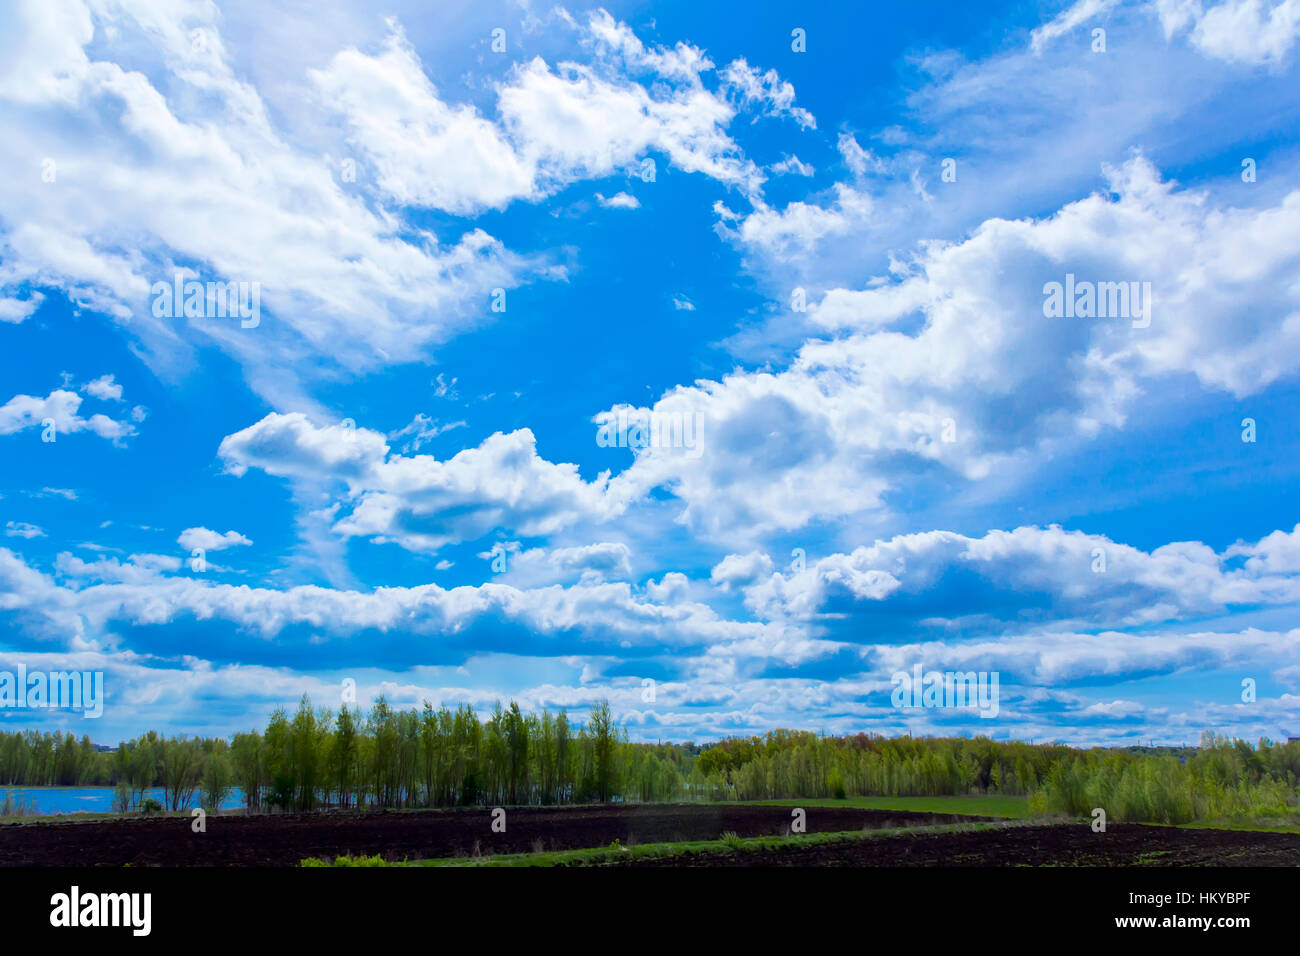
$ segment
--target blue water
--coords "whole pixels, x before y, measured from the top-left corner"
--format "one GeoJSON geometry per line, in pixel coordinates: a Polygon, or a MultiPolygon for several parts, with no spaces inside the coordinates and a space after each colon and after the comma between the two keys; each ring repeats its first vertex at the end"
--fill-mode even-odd
{"type": "MultiPolygon", "coordinates": [[[[114,787],[0,787],[0,806],[4,801],[7,793],[15,803],[20,799],[29,807],[35,806],[35,812],[42,814],[56,814],[86,812],[113,812],[114,787]]],[[[232,809],[243,805],[243,792],[236,788],[223,804],[221,809],[232,809]]],[[[146,793],[161,804],[165,805],[163,788],[153,788],[146,793]]],[[[197,806],[198,794],[189,806],[197,806]]]]}

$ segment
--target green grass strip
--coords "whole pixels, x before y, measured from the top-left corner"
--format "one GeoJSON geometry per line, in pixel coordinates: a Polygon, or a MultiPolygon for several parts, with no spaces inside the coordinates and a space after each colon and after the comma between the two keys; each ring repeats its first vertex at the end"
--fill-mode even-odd
{"type": "Polygon", "coordinates": [[[940,813],[1000,817],[1010,819],[1028,819],[1033,816],[1026,797],[1001,795],[972,795],[968,796],[898,797],[870,796],[841,799],[788,799],[752,802],[764,806],[795,806],[879,810],[927,813],[940,813]]]}
{"type": "MultiPolygon", "coordinates": [[[[612,865],[634,860],[675,860],[688,865],[693,857],[759,853],[776,850],[804,848],[902,836],[923,836],[999,829],[1021,824],[1010,822],[972,822],[920,827],[900,827],[884,829],[743,838],[730,834],[716,840],[622,846],[618,843],[603,847],[557,851],[419,860],[388,864],[375,862],[375,858],[340,858],[334,862],[334,866],[379,865],[439,867],[535,867],[612,865]]],[[[302,862],[304,866],[327,866],[323,861],[314,859],[302,862]]]]}

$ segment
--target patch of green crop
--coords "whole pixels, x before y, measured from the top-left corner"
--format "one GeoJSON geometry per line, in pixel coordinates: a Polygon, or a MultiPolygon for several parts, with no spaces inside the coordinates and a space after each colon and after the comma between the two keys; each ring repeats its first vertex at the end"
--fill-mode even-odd
{"type": "Polygon", "coordinates": [[[1191,829],[1212,829],[1237,831],[1300,834],[1300,821],[1272,820],[1246,821],[1199,821],[1180,825],[1180,828],[1191,829]]]}
{"type": "Polygon", "coordinates": [[[387,867],[392,865],[379,854],[371,856],[351,856],[347,855],[336,857],[331,862],[318,858],[313,857],[304,859],[299,866],[306,868],[339,867],[387,867]]]}

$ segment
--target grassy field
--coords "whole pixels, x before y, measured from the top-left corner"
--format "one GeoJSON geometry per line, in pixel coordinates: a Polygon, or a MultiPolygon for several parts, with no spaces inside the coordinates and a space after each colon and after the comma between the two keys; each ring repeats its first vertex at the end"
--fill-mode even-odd
{"type": "MultiPolygon", "coordinates": [[[[138,811],[121,812],[109,811],[102,812],[76,811],[75,812],[35,813],[12,815],[0,815],[0,825],[15,824],[46,823],[94,823],[125,819],[139,819],[145,816],[138,811]]],[[[190,819],[193,811],[188,809],[181,811],[165,811],[150,815],[157,818],[181,818],[190,819]]],[[[238,811],[223,811],[219,816],[229,816],[238,811]]]]}
{"type": "Polygon", "coordinates": [[[905,797],[853,797],[841,800],[827,799],[759,801],[758,805],[781,806],[843,807],[860,809],[947,813],[999,817],[1014,819],[1027,819],[1031,817],[1027,798],[1019,796],[987,795],[965,796],[905,797]]]}
{"type": "MultiPolygon", "coordinates": [[[[840,806],[861,809],[951,813],[1030,820],[1033,816],[1026,797],[995,795],[972,795],[967,796],[909,797],[854,797],[843,800],[828,799],[761,801],[758,805],[789,806],[840,806]]],[[[1232,830],[1250,832],[1300,833],[1300,822],[1264,819],[1259,821],[1196,821],[1179,825],[1183,828],[1232,830]]]]}
{"type": "Polygon", "coordinates": [[[1281,823],[1273,824],[1266,822],[1201,821],[1196,821],[1179,826],[1184,829],[1212,829],[1251,832],[1263,832],[1300,834],[1300,823],[1281,823]]]}

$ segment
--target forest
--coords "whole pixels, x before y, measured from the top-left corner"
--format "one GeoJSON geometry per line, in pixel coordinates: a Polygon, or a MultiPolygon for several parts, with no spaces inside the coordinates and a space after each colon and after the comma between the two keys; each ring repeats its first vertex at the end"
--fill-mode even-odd
{"type": "Polygon", "coordinates": [[[862,796],[1021,795],[1042,815],[1086,816],[1100,806],[1114,819],[1177,823],[1200,819],[1283,818],[1299,813],[1300,743],[1230,740],[1206,731],[1198,748],[1091,748],[974,738],[886,737],[865,733],[832,738],[804,731],[775,730],[760,736],[727,738],[711,744],[633,743],[603,700],[592,708],[587,722],[574,726],[564,712],[523,713],[517,704],[495,705],[484,720],[469,706],[395,710],[381,697],[366,714],[356,708],[316,709],[305,695],[294,714],[275,710],[264,730],[237,733],[228,739],[161,735],[152,731],[102,752],[87,737],[32,731],[0,732],[0,786],[112,786],[117,811],[148,809],[151,791],[162,790],[161,809],[219,808],[236,792],[249,812],[306,811],[321,808],[395,808],[704,800],[839,799],[862,796]]]}

